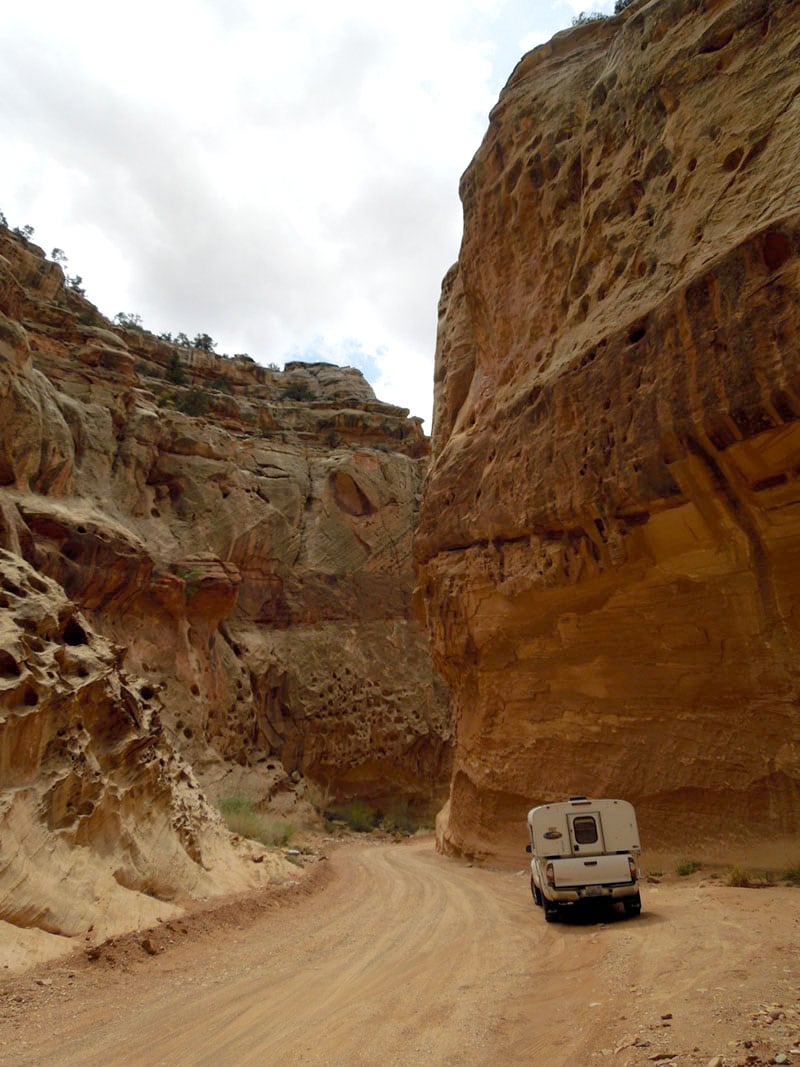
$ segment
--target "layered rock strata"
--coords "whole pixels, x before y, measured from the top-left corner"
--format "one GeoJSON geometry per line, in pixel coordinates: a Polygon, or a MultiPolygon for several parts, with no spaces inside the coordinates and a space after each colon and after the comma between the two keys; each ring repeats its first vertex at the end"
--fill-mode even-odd
{"type": "Polygon", "coordinates": [[[800,111],[800,9],[782,0],[636,0],[619,16],[566,31],[522,58],[493,111],[487,136],[461,181],[465,231],[458,262],[444,281],[440,306],[432,469],[425,491],[416,550],[436,662],[452,688],[457,728],[457,753],[449,805],[439,823],[440,846],[469,855],[519,854],[529,805],[573,793],[620,794],[639,805],[646,840],[680,844],[702,836],[796,834],[800,826],[799,682],[800,584],[800,187],[796,165],[800,111]]]}
{"type": "MultiPolygon", "coordinates": [[[[287,809],[309,795],[335,803],[361,796],[380,808],[403,803],[421,815],[437,809],[446,793],[451,746],[446,692],[432,671],[424,630],[410,617],[413,576],[411,541],[428,447],[419,419],[378,399],[359,371],[322,364],[289,363],[283,371],[186,347],[106,320],[29,241],[0,227],[0,547],[36,581],[61,590],[59,613],[81,612],[83,630],[119,650],[110,657],[130,682],[109,682],[110,664],[91,666],[93,712],[78,710],[90,689],[80,688],[62,709],[61,676],[38,670],[35,711],[58,706],[59,714],[19,718],[26,702],[17,629],[1,653],[16,661],[0,705],[11,717],[0,748],[2,803],[23,804],[11,779],[23,765],[31,814],[65,769],[37,762],[53,731],[81,732],[82,751],[93,752],[127,723],[123,749],[157,733],[168,759],[184,760],[210,797],[245,786],[257,803],[287,809]],[[148,692],[160,709],[158,729],[151,725],[147,701],[130,714],[133,692],[148,692]],[[16,730],[35,740],[20,749],[16,730]]],[[[121,754],[122,769],[109,768],[95,752],[93,804],[124,807],[126,832],[142,851],[170,805],[153,766],[121,754]],[[119,772],[126,779],[124,792],[111,779],[119,772]]],[[[198,872],[179,880],[187,893],[208,883],[200,858],[198,872]]],[[[59,847],[66,855],[79,839],[59,825],[59,847]]],[[[143,859],[142,885],[164,882],[143,859]]],[[[164,865],[184,846],[179,833],[165,849],[164,865]]],[[[83,784],[58,789],[82,796],[83,784]]],[[[20,839],[20,863],[29,846],[20,839]]]]}

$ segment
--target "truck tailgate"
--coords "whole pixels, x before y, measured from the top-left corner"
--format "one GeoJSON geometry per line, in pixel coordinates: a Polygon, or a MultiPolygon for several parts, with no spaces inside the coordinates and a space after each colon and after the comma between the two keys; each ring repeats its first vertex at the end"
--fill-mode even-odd
{"type": "Polygon", "coordinates": [[[552,860],[554,871],[556,888],[571,886],[602,885],[631,882],[628,854],[585,857],[561,858],[552,860]]]}

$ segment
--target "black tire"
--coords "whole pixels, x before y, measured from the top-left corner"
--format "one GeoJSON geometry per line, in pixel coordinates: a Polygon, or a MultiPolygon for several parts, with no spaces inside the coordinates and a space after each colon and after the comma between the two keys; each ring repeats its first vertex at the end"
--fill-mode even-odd
{"type": "Polygon", "coordinates": [[[640,893],[638,892],[633,896],[624,898],[623,903],[626,916],[631,917],[638,916],[641,911],[641,902],[640,893]]]}
{"type": "Polygon", "coordinates": [[[536,885],[532,876],[531,877],[531,891],[534,903],[538,906],[542,906],[542,897],[540,891],[536,885]]]}
{"type": "Polygon", "coordinates": [[[551,923],[557,922],[559,918],[559,908],[557,904],[543,900],[544,917],[546,922],[551,923]]]}

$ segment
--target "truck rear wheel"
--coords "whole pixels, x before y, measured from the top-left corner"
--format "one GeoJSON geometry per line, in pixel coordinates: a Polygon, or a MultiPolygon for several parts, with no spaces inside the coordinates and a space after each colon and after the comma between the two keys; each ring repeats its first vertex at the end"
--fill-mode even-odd
{"type": "Polygon", "coordinates": [[[533,877],[531,875],[531,891],[534,902],[537,906],[542,906],[542,897],[540,892],[534,881],[533,877]]]}
{"type": "Polygon", "coordinates": [[[624,908],[626,915],[630,917],[639,915],[641,911],[641,899],[639,891],[633,896],[624,898],[624,908]]]}
{"type": "Polygon", "coordinates": [[[545,921],[549,923],[557,922],[559,917],[559,909],[557,904],[544,900],[543,903],[545,921]]]}

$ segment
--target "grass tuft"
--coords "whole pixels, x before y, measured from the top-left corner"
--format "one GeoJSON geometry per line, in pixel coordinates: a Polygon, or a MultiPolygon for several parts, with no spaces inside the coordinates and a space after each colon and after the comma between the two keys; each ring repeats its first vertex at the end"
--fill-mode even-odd
{"type": "Polygon", "coordinates": [[[376,811],[364,800],[355,797],[345,807],[336,813],[353,831],[365,833],[372,831],[377,825],[378,819],[376,811]]]}
{"type": "Polygon", "coordinates": [[[676,873],[678,876],[685,877],[689,876],[697,872],[702,866],[701,862],[693,859],[684,859],[679,862],[676,867],[676,873]]]}
{"type": "Polygon", "coordinates": [[[221,797],[218,803],[218,807],[229,830],[241,836],[258,842],[269,847],[282,847],[288,844],[295,832],[295,827],[287,820],[258,811],[252,799],[241,793],[232,793],[221,797]]]}
{"type": "Polygon", "coordinates": [[[730,887],[748,887],[751,882],[750,874],[745,870],[738,866],[734,866],[728,873],[725,879],[725,884],[730,887]]]}
{"type": "Polygon", "coordinates": [[[797,863],[796,865],[784,872],[782,876],[784,881],[788,882],[791,885],[800,887],[800,863],[797,863]]]}

